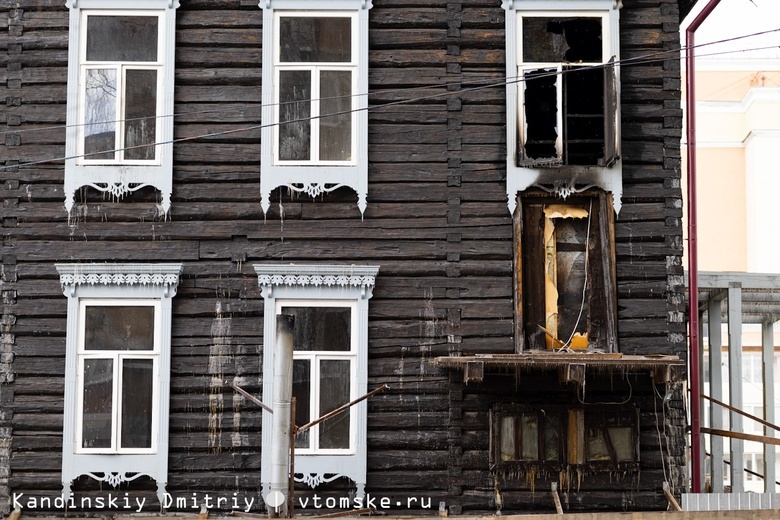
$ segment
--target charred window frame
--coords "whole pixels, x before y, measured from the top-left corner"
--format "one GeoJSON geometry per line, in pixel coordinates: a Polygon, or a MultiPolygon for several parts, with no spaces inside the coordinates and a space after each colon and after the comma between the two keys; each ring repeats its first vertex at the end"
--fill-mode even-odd
{"type": "Polygon", "coordinates": [[[271,191],[281,186],[314,197],[344,187],[351,187],[358,195],[357,205],[361,212],[365,212],[368,184],[368,118],[367,114],[368,68],[368,12],[372,6],[371,0],[331,0],[327,2],[314,2],[310,0],[264,0],[259,4],[263,11],[262,120],[274,123],[263,126],[261,138],[261,206],[266,213],[270,206],[271,191]]]}
{"type": "Polygon", "coordinates": [[[490,412],[490,435],[489,458],[491,469],[500,471],[532,467],[544,471],[560,471],[566,466],[586,466],[593,471],[608,471],[635,468],[639,461],[639,414],[636,406],[596,407],[535,406],[501,403],[493,406],[490,412]]]}
{"type": "Polygon", "coordinates": [[[610,194],[595,189],[563,200],[540,191],[528,191],[518,198],[519,209],[515,212],[516,350],[573,348],[578,349],[597,349],[608,352],[617,352],[617,325],[614,250],[614,216],[610,194]]]}
{"type": "Polygon", "coordinates": [[[617,103],[615,73],[615,56],[611,53],[607,13],[542,12],[521,12],[518,17],[519,45],[519,59],[517,77],[520,83],[518,165],[535,167],[571,165],[611,167],[617,160],[616,125],[617,103]]]}
{"type": "Polygon", "coordinates": [[[620,157],[620,2],[616,0],[501,0],[505,12],[506,43],[507,173],[506,185],[508,208],[513,214],[516,210],[516,195],[532,187],[541,187],[563,197],[596,186],[612,194],[615,212],[620,212],[622,193],[622,161],[620,157]]]}
{"type": "Polygon", "coordinates": [[[565,459],[566,411],[560,408],[541,408],[521,407],[510,405],[498,405],[491,410],[490,461],[492,467],[500,469],[527,466],[540,466],[550,470],[559,470],[565,459]]]}
{"type": "Polygon", "coordinates": [[[175,13],[180,3],[176,0],[69,0],[68,83],[65,174],[64,179],[65,207],[69,213],[75,204],[75,191],[86,186],[121,198],[150,185],[160,191],[160,206],[164,214],[170,210],[172,188],[173,136],[173,112],[175,37],[175,13]]]}
{"type": "Polygon", "coordinates": [[[639,422],[638,409],[634,408],[628,409],[623,408],[618,410],[610,409],[600,409],[586,412],[584,434],[585,460],[591,467],[626,468],[635,465],[639,460],[639,422]]]}

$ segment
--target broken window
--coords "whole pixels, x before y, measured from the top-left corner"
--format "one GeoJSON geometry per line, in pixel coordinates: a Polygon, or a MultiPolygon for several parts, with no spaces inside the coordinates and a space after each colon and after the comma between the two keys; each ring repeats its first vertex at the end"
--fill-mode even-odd
{"type": "Polygon", "coordinates": [[[565,465],[576,466],[588,464],[595,469],[601,467],[613,469],[623,464],[638,462],[638,410],[633,407],[621,407],[615,410],[580,408],[565,408],[553,406],[536,407],[501,403],[491,408],[490,423],[490,463],[495,468],[537,467],[556,471],[565,465]]]}
{"type": "Polygon", "coordinates": [[[638,419],[636,410],[626,411],[592,412],[585,414],[585,446],[588,463],[607,463],[611,465],[634,462],[638,460],[638,419]]]}
{"type": "Polygon", "coordinates": [[[493,445],[491,452],[491,460],[499,466],[509,463],[522,462],[548,464],[557,464],[561,462],[565,422],[560,411],[532,410],[519,411],[512,407],[499,407],[492,412],[492,421],[491,428],[493,432],[491,438],[493,445]]]}
{"type": "Polygon", "coordinates": [[[615,302],[613,214],[609,195],[599,190],[591,190],[588,195],[575,196],[563,201],[540,192],[528,192],[519,198],[521,209],[516,215],[516,227],[519,231],[516,262],[518,335],[518,349],[582,349],[593,348],[609,351],[616,351],[616,321],[615,302]]]}
{"type": "Polygon", "coordinates": [[[614,59],[610,51],[609,33],[605,28],[608,17],[599,13],[593,14],[562,15],[540,12],[519,14],[520,49],[517,70],[519,99],[518,166],[550,166],[575,165],[609,167],[617,160],[616,131],[617,98],[614,59]]]}

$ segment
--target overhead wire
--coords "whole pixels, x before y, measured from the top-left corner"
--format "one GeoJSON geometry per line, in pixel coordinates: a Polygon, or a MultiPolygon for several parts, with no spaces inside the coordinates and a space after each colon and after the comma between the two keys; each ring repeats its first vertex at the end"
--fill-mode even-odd
{"type": "MultiPolygon", "coordinates": [[[[261,123],[244,127],[177,138],[165,141],[76,155],[45,159],[1,166],[0,171],[54,162],[64,161],[113,152],[171,144],[250,131],[270,127],[365,111],[374,111],[393,106],[434,99],[492,88],[501,87],[511,83],[523,83],[526,79],[520,75],[496,81],[491,78],[483,80],[470,80],[469,83],[479,83],[486,80],[490,83],[457,90],[431,94],[333,113],[265,124],[261,123]]],[[[714,45],[780,31],[779,28],[726,39],[652,53],[623,59],[610,63],[578,67],[578,70],[603,68],[614,64],[622,66],[651,63],[661,60],[664,55],[674,54],[674,59],[678,59],[677,54],[690,48],[714,45]]],[[[438,88],[448,88],[452,86],[462,86],[464,81],[457,82],[355,94],[330,98],[320,98],[322,100],[368,96],[386,95],[396,92],[409,92],[415,90],[438,88]]],[[[99,124],[99,121],[74,125],[64,125],[26,130],[2,131],[0,135],[8,133],[21,133],[27,131],[41,131],[45,129],[56,129],[99,124]]],[[[699,55],[699,57],[728,54],[775,48],[779,46],[768,46],[745,49],[731,50],[711,54],[699,55]]],[[[184,112],[176,114],[158,116],[154,118],[174,117],[207,113],[225,113],[224,109],[223,110],[184,112]]],[[[552,70],[548,73],[536,74],[535,78],[565,74],[574,71],[568,70],[552,70]]],[[[261,108],[270,105],[252,105],[251,108],[261,108]]],[[[279,106],[287,103],[275,103],[269,106],[279,106]]],[[[299,100],[288,103],[299,103],[299,100]]]]}

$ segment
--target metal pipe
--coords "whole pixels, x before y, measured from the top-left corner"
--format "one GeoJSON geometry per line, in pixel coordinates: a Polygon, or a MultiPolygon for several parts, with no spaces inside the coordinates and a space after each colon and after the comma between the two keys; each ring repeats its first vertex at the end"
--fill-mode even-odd
{"type": "Polygon", "coordinates": [[[345,411],[356,404],[390,387],[386,383],[375,389],[362,396],[351,401],[335,409],[319,418],[297,428],[296,435],[305,431],[316,425],[321,423],[345,411]]]}
{"type": "Polygon", "coordinates": [[[689,381],[691,399],[691,492],[700,494],[702,481],[701,432],[701,409],[699,359],[698,271],[697,234],[696,171],[695,86],[695,36],[695,32],[720,2],[720,0],[710,0],[686,29],[686,82],[687,150],[688,238],[689,311],[690,376],[689,381]]]}
{"type": "MultiPolygon", "coordinates": [[[[271,478],[270,487],[271,493],[280,491],[286,498],[288,493],[290,438],[290,427],[292,388],[293,338],[294,315],[278,315],[276,325],[276,341],[274,353],[273,394],[273,408],[271,470],[271,478]]],[[[280,516],[287,516],[287,499],[281,506],[280,516]]]]}

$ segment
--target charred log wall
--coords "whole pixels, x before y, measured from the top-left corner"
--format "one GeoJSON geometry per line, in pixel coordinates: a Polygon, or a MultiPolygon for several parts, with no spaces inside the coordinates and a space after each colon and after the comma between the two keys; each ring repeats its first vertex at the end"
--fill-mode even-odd
{"type": "MultiPolygon", "coordinates": [[[[144,189],[118,202],[83,188],[69,217],[63,209],[63,165],[67,63],[68,11],[60,0],[13,1],[0,21],[8,35],[0,45],[6,59],[0,73],[3,183],[2,258],[3,325],[0,366],[0,494],[7,512],[11,492],[51,496],[60,492],[66,309],[54,262],[184,262],[184,271],[173,310],[169,492],[259,495],[261,413],[221,383],[232,378],[257,395],[261,389],[263,303],[252,268],[253,262],[373,264],[381,265],[369,315],[369,389],[386,382],[392,389],[370,401],[368,423],[368,492],[401,500],[423,496],[448,503],[451,513],[496,510],[487,465],[486,414],[490,404],[507,396],[502,384],[464,387],[459,376],[429,365],[431,357],[456,353],[508,353],[513,351],[513,230],[505,193],[504,11],[497,0],[374,0],[370,16],[369,194],[367,211],[362,219],[353,192],[344,189],[313,199],[275,190],[268,215],[259,208],[259,129],[177,143],[174,147],[174,189],[170,216],[161,215],[157,192],[144,189]]],[[[616,222],[619,341],[623,353],[683,353],[685,346],[683,294],[680,171],[680,88],[676,2],[669,0],[623,0],[621,50],[623,60],[653,55],[621,68],[624,183],[623,208],[616,222]]],[[[257,125],[260,121],[262,11],[250,0],[186,0],[177,11],[175,138],[182,138],[257,125]]],[[[614,510],[664,506],[654,486],[641,486],[641,500],[622,500],[633,484],[593,484],[581,487],[586,504],[609,504],[614,510]]],[[[646,387],[640,403],[647,461],[657,456],[659,444],[653,437],[655,422],[664,416],[646,387]]],[[[681,464],[683,415],[678,399],[673,413],[674,464],[681,464]]],[[[643,469],[642,479],[658,484],[658,460],[643,469]]],[[[144,493],[153,501],[153,487],[142,483],[118,490],[144,493]]],[[[107,491],[82,481],[75,487],[88,495],[107,491]]],[[[520,482],[513,491],[521,503],[531,490],[520,482]]]]}

